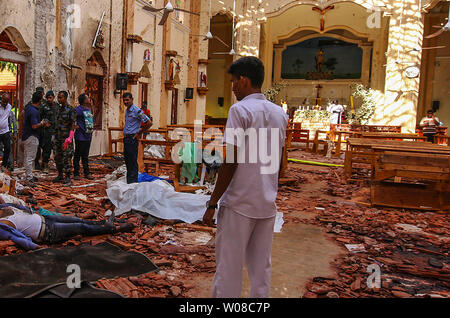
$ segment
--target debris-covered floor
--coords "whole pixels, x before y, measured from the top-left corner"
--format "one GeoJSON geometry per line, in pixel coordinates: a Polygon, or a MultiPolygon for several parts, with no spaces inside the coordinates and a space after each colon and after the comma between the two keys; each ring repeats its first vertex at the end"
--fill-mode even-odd
{"type": "MultiPolygon", "coordinates": [[[[281,186],[277,202],[279,211],[284,213],[284,223],[282,232],[275,235],[273,252],[272,297],[328,297],[332,298],[361,297],[450,297],[450,223],[448,215],[390,208],[369,208],[369,190],[364,183],[344,184],[343,168],[335,168],[289,163],[288,176],[298,180],[298,185],[281,186]],[[381,274],[381,288],[368,288],[367,279],[378,266],[381,274]]],[[[160,268],[159,272],[137,277],[98,280],[97,286],[130,297],[209,297],[211,284],[215,269],[214,242],[214,229],[196,225],[156,220],[136,211],[118,216],[119,220],[135,223],[136,227],[133,232],[93,237],[76,238],[54,247],[88,244],[94,245],[107,241],[126,250],[134,250],[146,255],[160,268]]],[[[56,174],[38,174],[39,180],[36,187],[19,196],[23,200],[48,210],[94,220],[104,220],[106,211],[114,209],[107,198],[105,177],[124,163],[118,158],[95,158],[90,165],[95,180],[74,181],[72,188],[50,183],[56,174]]],[[[289,158],[312,160],[342,164],[342,159],[329,159],[300,151],[290,153],[289,158]]],[[[26,253],[9,241],[0,241],[0,256],[26,253]]],[[[248,295],[249,281],[244,280],[244,296],[248,295]]],[[[162,174],[171,175],[171,168],[162,167],[162,174]]]]}

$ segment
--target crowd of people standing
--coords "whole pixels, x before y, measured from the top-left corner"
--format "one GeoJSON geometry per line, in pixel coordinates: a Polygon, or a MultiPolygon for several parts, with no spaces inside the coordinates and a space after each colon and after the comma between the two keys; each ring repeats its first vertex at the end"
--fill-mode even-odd
{"type": "MultiPolygon", "coordinates": [[[[54,158],[58,175],[53,181],[55,183],[62,182],[67,186],[71,185],[71,178],[80,179],[80,159],[82,160],[85,179],[92,179],[89,169],[89,154],[93,131],[93,116],[91,99],[85,94],[81,94],[78,98],[79,106],[75,108],[68,103],[68,91],[61,91],[57,93],[49,90],[44,96],[44,89],[40,87],[33,93],[31,101],[26,105],[22,114],[23,118],[23,127],[21,139],[23,146],[23,160],[25,171],[24,185],[31,186],[39,180],[33,174],[33,170],[39,170],[49,174],[49,162],[53,150],[54,158]]],[[[13,134],[17,137],[17,123],[15,114],[11,111],[10,96],[7,92],[1,95],[0,110],[0,141],[3,145],[3,160],[1,168],[2,172],[8,170],[12,172],[14,168],[11,143],[13,134]]]]}

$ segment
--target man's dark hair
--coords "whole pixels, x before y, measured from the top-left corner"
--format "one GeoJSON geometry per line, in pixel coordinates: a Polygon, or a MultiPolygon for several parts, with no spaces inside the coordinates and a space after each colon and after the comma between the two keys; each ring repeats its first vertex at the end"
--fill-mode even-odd
{"type": "Polygon", "coordinates": [[[47,92],[45,96],[46,96],[46,98],[50,97],[51,96],[55,97],[55,95],[53,91],[51,90],[47,92]]]}
{"type": "Polygon", "coordinates": [[[67,100],[68,97],[68,92],[66,91],[61,91],[57,94],[62,94],[67,100]]]}
{"type": "Polygon", "coordinates": [[[88,96],[88,95],[84,93],[80,95],[79,94],[78,101],[80,105],[83,105],[85,100],[88,96]]]}
{"type": "Polygon", "coordinates": [[[434,110],[433,109],[429,109],[427,112],[427,115],[429,113],[433,113],[434,115],[434,110]]]}
{"type": "Polygon", "coordinates": [[[127,92],[123,94],[123,98],[128,98],[133,99],[133,95],[129,92],[127,92]]]}
{"type": "Polygon", "coordinates": [[[261,60],[255,57],[244,57],[231,64],[228,70],[228,73],[236,77],[236,78],[245,77],[249,78],[251,82],[253,87],[257,88],[261,88],[263,84],[265,75],[265,71],[264,66],[261,60]]]}
{"type": "Polygon", "coordinates": [[[37,103],[41,102],[41,101],[43,97],[42,92],[35,92],[34,94],[33,92],[32,98],[32,102],[33,104],[37,104],[37,103]]]}
{"type": "Polygon", "coordinates": [[[44,93],[45,89],[42,87],[37,87],[35,90],[35,92],[40,92],[44,93]]]}

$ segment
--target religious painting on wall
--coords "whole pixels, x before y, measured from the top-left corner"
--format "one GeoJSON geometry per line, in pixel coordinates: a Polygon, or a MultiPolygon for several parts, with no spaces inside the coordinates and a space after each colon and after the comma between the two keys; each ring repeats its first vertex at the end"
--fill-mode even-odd
{"type": "Polygon", "coordinates": [[[310,39],[288,47],[283,51],[282,60],[282,68],[281,77],[284,79],[304,79],[308,80],[333,79],[360,79],[362,74],[362,64],[363,50],[356,44],[347,42],[329,37],[319,37],[310,39]]]}

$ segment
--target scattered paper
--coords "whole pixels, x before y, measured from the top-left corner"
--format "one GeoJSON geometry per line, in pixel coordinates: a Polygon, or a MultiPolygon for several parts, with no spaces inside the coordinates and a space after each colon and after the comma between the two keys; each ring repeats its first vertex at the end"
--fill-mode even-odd
{"type": "Polygon", "coordinates": [[[274,228],[274,232],[277,233],[281,233],[282,227],[284,225],[284,221],[283,214],[282,212],[278,212],[276,216],[274,228]]]}
{"type": "Polygon", "coordinates": [[[71,196],[77,199],[78,199],[82,200],[87,201],[87,199],[88,199],[86,195],[82,194],[71,194],[71,196]]]}
{"type": "Polygon", "coordinates": [[[354,253],[365,252],[366,250],[363,244],[345,244],[345,247],[352,253],[354,253]]]}

